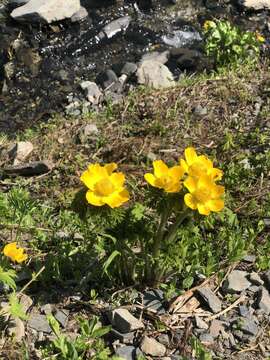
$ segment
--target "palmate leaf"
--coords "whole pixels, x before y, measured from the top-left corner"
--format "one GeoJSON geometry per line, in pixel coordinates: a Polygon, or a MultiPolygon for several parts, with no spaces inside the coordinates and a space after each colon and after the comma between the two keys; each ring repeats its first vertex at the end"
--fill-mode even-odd
{"type": "Polygon", "coordinates": [[[13,290],[17,289],[16,288],[16,285],[15,280],[17,276],[15,271],[11,269],[7,270],[4,270],[1,266],[0,268],[0,282],[2,282],[6,285],[8,286],[13,290]]]}
{"type": "Polygon", "coordinates": [[[12,293],[9,297],[9,313],[15,318],[19,318],[23,320],[27,320],[28,318],[24,310],[22,305],[19,301],[17,297],[16,293],[12,293]]]}

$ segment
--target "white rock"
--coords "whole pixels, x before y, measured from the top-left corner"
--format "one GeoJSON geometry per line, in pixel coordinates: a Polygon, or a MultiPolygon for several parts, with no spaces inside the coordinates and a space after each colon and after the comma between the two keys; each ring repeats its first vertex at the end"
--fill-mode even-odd
{"type": "Polygon", "coordinates": [[[153,338],[152,338],[145,336],[144,337],[142,341],[141,346],[141,351],[147,355],[149,355],[159,357],[164,356],[166,352],[166,347],[153,338]]]}
{"type": "Polygon", "coordinates": [[[87,18],[88,17],[88,13],[86,9],[86,8],[81,6],[78,12],[74,13],[71,18],[71,22],[78,22],[83,20],[87,18]]]}
{"type": "Polygon", "coordinates": [[[152,60],[147,60],[142,62],[137,71],[137,75],[138,83],[146,85],[152,87],[156,89],[163,88],[167,88],[175,85],[173,75],[167,67],[159,62],[152,60]]]}
{"type": "Polygon", "coordinates": [[[80,10],[80,0],[31,0],[24,5],[17,8],[12,11],[11,16],[14,19],[20,21],[26,21],[33,22],[35,21],[40,22],[51,23],[55,21],[59,21],[64,19],[71,18],[74,14],[80,10]]]}
{"type": "Polygon", "coordinates": [[[102,93],[99,88],[97,84],[95,82],[87,81],[83,81],[80,85],[82,89],[85,93],[87,100],[91,103],[95,105],[99,104],[100,101],[102,97],[102,93]]]}
{"type": "Polygon", "coordinates": [[[132,315],[127,309],[120,308],[112,311],[109,315],[113,327],[122,333],[127,333],[140,329],[144,327],[144,324],[139,320],[132,315]]]}
{"type": "Polygon", "coordinates": [[[247,8],[253,9],[257,10],[270,9],[270,0],[245,0],[241,1],[241,4],[247,8]]]}
{"type": "Polygon", "coordinates": [[[30,154],[33,150],[34,148],[32,143],[27,141],[28,142],[25,142],[21,141],[23,142],[19,142],[13,145],[9,151],[9,155],[14,161],[14,165],[17,165],[23,162],[30,154]]]}

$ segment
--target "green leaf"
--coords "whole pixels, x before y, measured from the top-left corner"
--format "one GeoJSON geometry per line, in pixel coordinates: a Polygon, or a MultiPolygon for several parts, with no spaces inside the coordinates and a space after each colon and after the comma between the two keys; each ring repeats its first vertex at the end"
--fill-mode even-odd
{"type": "Polygon", "coordinates": [[[15,291],[16,289],[16,285],[15,280],[17,276],[15,271],[11,269],[10,269],[6,271],[1,267],[0,268],[0,282],[2,282],[6,285],[10,287],[11,289],[15,291]]]}
{"type": "Polygon", "coordinates": [[[9,311],[11,315],[15,318],[19,318],[23,320],[27,320],[28,318],[28,317],[25,312],[22,305],[19,301],[16,293],[14,293],[9,296],[9,311]]]}
{"type": "Polygon", "coordinates": [[[113,261],[116,257],[121,255],[120,251],[114,250],[106,261],[103,265],[103,275],[104,273],[108,276],[109,276],[108,271],[108,269],[113,261]]]}

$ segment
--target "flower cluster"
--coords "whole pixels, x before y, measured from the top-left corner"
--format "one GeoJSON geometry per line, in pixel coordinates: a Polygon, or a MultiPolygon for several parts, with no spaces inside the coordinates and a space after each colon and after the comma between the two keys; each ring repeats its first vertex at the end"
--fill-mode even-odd
{"type": "Polygon", "coordinates": [[[24,253],[24,249],[19,247],[17,247],[17,243],[15,242],[13,242],[6,245],[5,246],[3,250],[3,254],[8,257],[13,261],[19,263],[21,263],[27,259],[27,254],[24,253]]]}
{"type": "MultiPolygon", "coordinates": [[[[178,193],[185,187],[189,192],[184,195],[184,201],[187,207],[197,211],[202,215],[208,215],[212,212],[220,212],[224,207],[223,195],[225,190],[223,186],[215,184],[221,179],[224,173],[219,169],[215,168],[212,161],[204,155],[198,156],[194,148],[190,147],[185,150],[185,159],[180,159],[178,165],[169,168],[162,160],[157,160],[153,162],[153,173],[146,173],[144,176],[145,180],[152,186],[163,190],[167,193],[178,193]]],[[[86,194],[86,199],[91,205],[98,206],[109,205],[112,209],[120,206],[129,200],[129,192],[124,188],[125,177],[123,173],[116,173],[112,172],[118,167],[114,162],[103,166],[96,164],[90,165],[86,171],[81,175],[81,180],[89,189],[86,194]]]]}

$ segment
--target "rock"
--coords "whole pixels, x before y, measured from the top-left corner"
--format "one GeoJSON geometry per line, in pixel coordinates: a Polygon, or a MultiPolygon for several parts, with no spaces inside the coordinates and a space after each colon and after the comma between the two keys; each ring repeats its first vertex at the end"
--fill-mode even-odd
{"type": "Polygon", "coordinates": [[[39,332],[43,332],[48,334],[52,331],[47,320],[45,315],[33,314],[30,318],[28,322],[28,326],[33,329],[39,332]]]}
{"type": "Polygon", "coordinates": [[[108,315],[110,319],[112,326],[122,333],[129,333],[129,332],[144,328],[144,324],[141,321],[136,318],[126,309],[119,308],[114,310],[110,313],[108,315]]]}
{"type": "Polygon", "coordinates": [[[258,308],[262,310],[268,315],[270,314],[270,295],[268,291],[263,287],[261,287],[258,292],[257,305],[258,308]]]}
{"type": "Polygon", "coordinates": [[[17,342],[21,342],[25,335],[25,328],[24,324],[22,320],[18,318],[14,318],[16,319],[11,319],[8,324],[7,331],[8,335],[14,337],[14,338],[16,341],[17,342]]]}
{"type": "Polygon", "coordinates": [[[27,295],[22,293],[19,298],[19,300],[24,312],[27,313],[27,312],[33,304],[33,300],[27,295]]]}
{"type": "Polygon", "coordinates": [[[164,346],[169,347],[170,343],[170,339],[168,335],[164,333],[160,334],[162,335],[159,335],[157,339],[159,343],[163,344],[164,346]]]}
{"type": "Polygon", "coordinates": [[[115,355],[121,358],[122,359],[130,360],[134,360],[136,355],[136,348],[133,346],[121,346],[123,347],[118,347],[116,351],[115,350],[115,355]]]}
{"type": "Polygon", "coordinates": [[[197,292],[212,312],[216,313],[221,311],[221,306],[222,304],[218,297],[215,294],[210,288],[206,287],[202,287],[198,289],[197,292]]]}
{"type": "Polygon", "coordinates": [[[80,0],[30,0],[25,4],[15,9],[11,13],[11,17],[17,21],[36,22],[50,23],[70,18],[77,12],[81,9],[80,0]]]}
{"type": "Polygon", "coordinates": [[[247,289],[251,284],[247,279],[247,274],[245,271],[235,270],[230,273],[228,277],[224,283],[223,290],[228,293],[239,293],[247,289]]]}
{"type": "Polygon", "coordinates": [[[53,308],[51,304],[46,304],[42,306],[41,306],[40,310],[42,314],[43,314],[47,315],[52,314],[53,310],[53,308]]]}
{"type": "Polygon", "coordinates": [[[9,6],[13,8],[18,7],[24,5],[30,1],[31,0],[9,0],[8,5],[9,6]]]}
{"type": "Polygon", "coordinates": [[[115,329],[112,328],[110,332],[110,334],[113,340],[119,340],[121,343],[126,344],[132,344],[135,336],[134,332],[124,333],[124,334],[120,332],[115,329]]]}
{"type": "Polygon", "coordinates": [[[97,84],[94,82],[87,81],[83,81],[80,85],[85,94],[87,99],[91,104],[98,105],[100,102],[102,98],[102,93],[99,88],[97,84]]]}
{"type": "Polygon", "coordinates": [[[155,61],[162,64],[166,64],[168,61],[170,52],[167,50],[163,52],[154,51],[154,52],[147,53],[143,55],[141,60],[140,63],[142,63],[147,60],[155,61]]]}
{"type": "Polygon", "coordinates": [[[197,31],[190,29],[184,29],[180,30],[175,30],[170,33],[171,34],[163,35],[162,38],[163,42],[167,45],[177,48],[183,48],[188,47],[194,44],[202,41],[202,39],[201,35],[197,31]]]}
{"type": "Polygon", "coordinates": [[[243,261],[247,262],[248,263],[254,263],[256,260],[256,256],[254,255],[245,255],[243,259],[243,261]]]}
{"type": "Polygon", "coordinates": [[[173,75],[168,68],[164,65],[156,61],[152,60],[145,60],[139,67],[136,74],[137,74],[138,83],[141,84],[152,87],[156,89],[162,88],[166,88],[175,85],[173,75]]]}
{"type": "Polygon", "coordinates": [[[242,318],[241,317],[240,322],[241,331],[246,334],[256,336],[259,330],[258,327],[255,322],[252,318],[242,318]]]}
{"type": "Polygon", "coordinates": [[[143,304],[146,308],[159,314],[164,314],[166,310],[165,309],[163,305],[164,301],[164,299],[163,292],[159,290],[152,290],[145,292],[143,295],[143,304]]]}
{"type": "Polygon", "coordinates": [[[210,335],[214,336],[212,337],[214,338],[218,337],[224,330],[224,327],[222,322],[218,320],[214,319],[211,323],[210,328],[209,326],[209,331],[210,335]]]}
{"type": "Polygon", "coordinates": [[[214,343],[214,339],[212,335],[208,333],[203,333],[205,334],[201,334],[199,340],[200,338],[201,343],[207,346],[212,345],[214,343]]]}
{"type": "Polygon", "coordinates": [[[129,25],[131,20],[130,16],[124,16],[114,20],[103,27],[101,31],[97,36],[101,41],[105,36],[108,39],[110,39],[116,35],[117,34],[124,31],[128,28],[129,25]]]}
{"type": "Polygon", "coordinates": [[[173,62],[177,64],[175,65],[181,70],[197,71],[201,71],[205,69],[211,69],[213,66],[210,59],[209,59],[199,51],[197,50],[190,49],[184,48],[172,48],[170,51],[170,57],[173,62]]]}
{"type": "Polygon", "coordinates": [[[256,285],[260,286],[258,285],[263,285],[264,282],[263,281],[259,275],[257,273],[253,272],[254,273],[250,273],[248,277],[249,281],[253,284],[256,285]]]}
{"type": "Polygon", "coordinates": [[[202,107],[201,105],[198,105],[194,107],[193,112],[196,116],[201,117],[202,117],[207,115],[208,111],[206,107],[202,107]]]}
{"type": "Polygon", "coordinates": [[[84,20],[88,17],[88,13],[85,7],[81,6],[80,9],[71,16],[71,22],[79,22],[84,20]]]}
{"type": "Polygon", "coordinates": [[[131,76],[136,73],[138,67],[137,64],[130,62],[127,62],[123,63],[119,63],[114,65],[113,68],[115,72],[118,76],[125,75],[127,76],[127,78],[131,76]]]}
{"type": "Polygon", "coordinates": [[[197,328],[202,329],[206,329],[207,331],[208,327],[208,324],[202,319],[200,318],[202,317],[196,316],[195,317],[195,324],[197,328]]]}
{"type": "Polygon", "coordinates": [[[270,9],[270,0],[238,0],[238,3],[248,9],[258,10],[269,9],[270,9]]]}
{"type": "Polygon", "coordinates": [[[80,129],[79,128],[78,137],[78,141],[83,144],[84,143],[88,142],[87,141],[92,139],[95,138],[96,135],[98,135],[99,131],[96,125],[94,124],[88,124],[86,125],[80,129]]]}
{"type": "Polygon", "coordinates": [[[62,310],[56,310],[56,312],[54,314],[55,319],[59,322],[62,327],[65,328],[67,323],[69,314],[69,310],[65,309],[60,309],[62,310]]]}
{"type": "Polygon", "coordinates": [[[263,274],[263,277],[262,277],[265,283],[266,288],[267,286],[268,291],[270,291],[270,270],[269,270],[263,274]]]}
{"type": "Polygon", "coordinates": [[[7,62],[4,66],[4,73],[5,77],[7,80],[11,80],[14,76],[16,72],[16,68],[14,62],[12,61],[7,62]]]}
{"type": "Polygon", "coordinates": [[[166,351],[166,347],[162,344],[161,344],[156,340],[147,336],[144,336],[142,340],[142,342],[140,348],[144,354],[152,356],[160,357],[165,355],[166,351]]]}
{"type": "Polygon", "coordinates": [[[51,162],[47,161],[36,161],[34,162],[26,163],[18,165],[10,166],[4,168],[3,170],[4,174],[14,176],[30,176],[46,174],[47,173],[53,169],[53,165],[51,162]]]}
{"type": "Polygon", "coordinates": [[[10,158],[14,160],[14,165],[17,165],[24,161],[31,153],[32,152],[34,148],[32,143],[28,141],[26,142],[21,141],[13,145],[9,151],[8,152],[10,158]]]}
{"type": "Polygon", "coordinates": [[[97,83],[101,85],[103,89],[107,89],[112,87],[112,85],[118,81],[118,78],[114,71],[110,69],[107,70],[99,74],[96,79],[97,83]]]}
{"type": "Polygon", "coordinates": [[[239,314],[243,317],[247,317],[251,315],[250,309],[245,305],[239,305],[239,314]]]}

